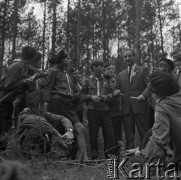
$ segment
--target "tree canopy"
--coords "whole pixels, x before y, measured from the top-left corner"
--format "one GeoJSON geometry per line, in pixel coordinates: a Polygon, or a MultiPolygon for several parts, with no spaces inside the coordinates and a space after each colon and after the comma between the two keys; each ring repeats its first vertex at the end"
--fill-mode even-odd
{"type": "Polygon", "coordinates": [[[66,49],[70,53],[74,66],[78,68],[84,73],[89,74],[89,65],[92,60],[96,59],[100,59],[105,62],[109,61],[117,63],[117,72],[124,68],[124,63],[122,57],[122,52],[129,47],[135,49],[137,57],[137,63],[146,65],[154,69],[157,65],[158,59],[163,56],[169,56],[174,46],[181,43],[181,23],[179,15],[179,7],[175,0],[90,0],[86,1],[78,0],[68,0],[66,7],[63,0],[36,0],[32,1],[24,0],[5,0],[0,2],[0,6],[1,10],[0,15],[0,74],[4,65],[10,63],[16,58],[24,45],[31,45],[37,48],[43,55],[43,67],[46,68],[46,60],[50,52],[55,53],[57,49],[61,47],[66,49]],[[42,19],[38,19],[34,12],[37,5],[41,6],[42,19]]]}

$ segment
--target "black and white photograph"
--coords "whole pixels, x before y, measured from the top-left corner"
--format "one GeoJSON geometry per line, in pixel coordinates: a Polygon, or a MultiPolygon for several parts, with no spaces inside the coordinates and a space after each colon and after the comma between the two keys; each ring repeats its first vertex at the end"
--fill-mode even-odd
{"type": "Polygon", "coordinates": [[[149,179],[153,180],[162,179],[181,179],[181,44],[181,0],[0,0],[0,180],[101,180],[118,179],[122,180],[133,179],[149,179]]]}

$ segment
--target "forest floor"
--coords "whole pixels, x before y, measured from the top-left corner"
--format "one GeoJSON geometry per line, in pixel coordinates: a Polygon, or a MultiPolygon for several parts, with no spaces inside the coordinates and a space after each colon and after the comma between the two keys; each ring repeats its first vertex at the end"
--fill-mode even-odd
{"type": "MultiPolygon", "coordinates": [[[[4,161],[19,162],[29,171],[32,177],[32,180],[104,180],[108,179],[107,174],[107,160],[105,160],[103,149],[103,138],[101,134],[101,132],[99,132],[98,142],[99,146],[98,146],[100,154],[99,158],[100,162],[94,162],[79,164],[77,161],[73,160],[66,159],[59,156],[45,155],[40,156],[35,155],[31,155],[25,156],[20,153],[19,150],[18,146],[14,143],[12,143],[10,150],[6,146],[6,151],[0,151],[0,156],[4,161]]],[[[90,146],[88,143],[88,153],[90,153],[90,146]]],[[[121,178],[119,179],[123,179],[125,178],[121,178]]],[[[27,179],[26,177],[25,180],[27,179]]]]}
{"type": "MultiPolygon", "coordinates": [[[[25,173],[25,177],[19,180],[105,180],[109,179],[108,176],[108,160],[106,160],[104,155],[103,146],[104,142],[103,141],[102,133],[100,130],[98,138],[98,147],[100,155],[98,161],[92,161],[81,164],[74,160],[68,159],[60,155],[63,155],[57,150],[55,154],[49,153],[42,155],[31,152],[25,155],[20,152],[17,144],[12,141],[11,148],[6,147],[6,151],[0,151],[0,175],[1,177],[2,169],[1,163],[7,162],[7,161],[11,162],[15,162],[13,165],[15,167],[10,167],[12,164],[7,168],[9,173],[13,173],[13,170],[8,169],[15,169],[14,171],[18,172],[17,167],[19,161],[23,167],[29,172],[28,179],[24,170],[19,172],[25,173]]],[[[126,162],[126,166],[124,167],[125,171],[129,174],[129,173],[133,168],[133,163],[140,163],[140,159],[133,157],[135,158],[129,158],[128,162],[126,162]]],[[[118,171],[118,176],[120,180],[124,180],[127,179],[123,177],[122,171],[118,171]]],[[[90,155],[90,144],[87,144],[88,150],[88,155],[90,155]]],[[[150,179],[154,180],[159,179],[154,176],[150,179]]],[[[119,165],[122,160],[120,157],[120,162],[117,164],[119,165]]],[[[136,174],[138,176],[138,170],[136,174]]],[[[180,171],[179,173],[180,177],[181,175],[180,171]]],[[[10,179],[13,180],[15,179],[10,179]]]]}

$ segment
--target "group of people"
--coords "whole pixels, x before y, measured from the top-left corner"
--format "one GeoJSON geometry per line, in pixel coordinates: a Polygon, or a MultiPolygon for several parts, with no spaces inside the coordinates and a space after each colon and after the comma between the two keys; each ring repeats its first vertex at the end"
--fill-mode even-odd
{"type": "MultiPolygon", "coordinates": [[[[104,150],[106,159],[111,155],[115,155],[119,153],[119,141],[122,141],[123,131],[125,134],[127,155],[143,155],[146,161],[151,161],[159,156],[160,159],[166,156],[172,157],[176,162],[180,160],[179,151],[181,147],[178,143],[180,139],[179,132],[181,124],[181,118],[180,113],[181,108],[179,96],[180,86],[178,79],[180,79],[173,74],[174,64],[170,59],[164,58],[160,59],[158,71],[154,73],[150,76],[150,71],[148,67],[136,65],[136,59],[135,52],[131,49],[124,51],[123,55],[127,68],[117,75],[115,72],[115,65],[109,62],[105,63],[101,60],[93,60],[91,63],[91,76],[82,78],[77,70],[71,67],[71,60],[68,53],[62,49],[58,51],[55,55],[48,58],[49,68],[46,73],[41,71],[41,53],[34,48],[26,45],[22,50],[21,58],[16,60],[10,65],[6,69],[1,79],[0,106],[0,134],[7,132],[14,124],[16,127],[16,138],[22,147],[25,142],[27,134],[34,130],[41,132],[42,138],[53,143],[57,143],[63,148],[69,148],[71,144],[76,144],[78,148],[76,158],[81,162],[91,159],[95,159],[99,157],[97,137],[101,126],[104,143],[104,150]],[[85,129],[83,123],[84,118],[88,119],[89,135],[91,150],[90,158],[87,153],[85,129]],[[151,116],[150,109],[154,111],[155,117],[151,116]],[[141,147],[134,149],[136,145],[141,147]],[[155,155],[155,151],[159,152],[155,155]]],[[[179,56],[176,56],[176,60],[180,61],[179,56]]]]}

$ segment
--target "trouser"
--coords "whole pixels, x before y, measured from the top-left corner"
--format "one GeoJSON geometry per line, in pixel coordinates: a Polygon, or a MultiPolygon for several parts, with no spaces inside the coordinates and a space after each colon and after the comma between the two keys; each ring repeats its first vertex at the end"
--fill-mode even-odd
{"type": "Polygon", "coordinates": [[[8,131],[8,129],[9,131],[12,125],[12,118],[11,116],[13,111],[13,107],[12,102],[4,102],[0,104],[0,134],[2,134],[8,131]]]}
{"type": "Polygon", "coordinates": [[[150,104],[149,108],[149,112],[150,120],[150,128],[152,128],[155,120],[154,115],[154,109],[150,104]]]}
{"type": "Polygon", "coordinates": [[[76,113],[81,123],[83,123],[83,110],[81,108],[80,110],[76,111],[76,113]]]}
{"type": "Polygon", "coordinates": [[[150,128],[149,112],[141,113],[133,113],[132,108],[130,112],[130,113],[126,115],[123,116],[123,122],[125,131],[126,141],[126,149],[130,149],[134,148],[135,130],[135,123],[141,140],[142,141],[145,135],[150,128]]]}
{"type": "Polygon", "coordinates": [[[115,136],[115,146],[118,146],[118,147],[115,148],[116,152],[119,150],[118,142],[118,141],[122,140],[122,117],[120,116],[115,116],[111,118],[112,120],[113,127],[115,136]]]}
{"type": "Polygon", "coordinates": [[[110,113],[108,110],[104,110],[88,109],[87,113],[89,125],[89,131],[91,148],[91,152],[96,151],[97,149],[97,139],[99,128],[101,125],[104,139],[104,149],[106,157],[107,159],[109,153],[110,154],[115,154],[115,149],[113,148],[115,145],[114,132],[112,123],[112,119],[110,117],[110,113]]]}

